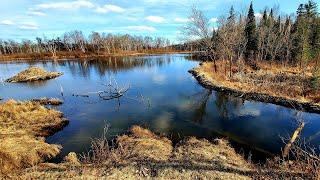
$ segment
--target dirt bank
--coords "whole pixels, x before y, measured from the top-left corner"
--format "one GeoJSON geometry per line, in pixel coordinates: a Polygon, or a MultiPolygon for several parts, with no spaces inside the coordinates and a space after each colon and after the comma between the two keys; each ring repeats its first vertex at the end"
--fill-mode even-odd
{"type": "MultiPolygon", "coordinates": [[[[293,76],[281,77],[283,82],[261,82],[260,84],[261,79],[266,78],[265,76],[272,76],[268,79],[276,79],[280,73],[273,75],[270,72],[261,70],[258,72],[253,72],[247,73],[243,79],[247,78],[246,81],[238,80],[241,78],[237,78],[230,79],[225,76],[218,73],[213,73],[212,63],[203,63],[198,67],[194,68],[189,71],[198,81],[204,87],[218,91],[225,92],[236,97],[240,97],[249,100],[253,100],[262,102],[271,103],[303,111],[315,113],[320,113],[319,92],[314,92],[310,97],[306,96],[304,97],[299,95],[298,96],[294,89],[302,89],[295,84],[291,84],[295,81],[293,76]],[[263,75],[257,74],[262,72],[263,75]],[[272,87],[277,86],[279,87],[272,87]]],[[[281,76],[285,76],[285,73],[281,73],[281,76]]]]}
{"type": "Polygon", "coordinates": [[[48,109],[36,102],[19,102],[12,100],[10,100],[0,104],[0,174],[6,174],[19,169],[33,166],[47,159],[55,156],[60,152],[61,146],[48,144],[45,141],[45,137],[49,136],[60,130],[69,123],[65,118],[64,120],[62,113],[52,109],[48,109]]]}

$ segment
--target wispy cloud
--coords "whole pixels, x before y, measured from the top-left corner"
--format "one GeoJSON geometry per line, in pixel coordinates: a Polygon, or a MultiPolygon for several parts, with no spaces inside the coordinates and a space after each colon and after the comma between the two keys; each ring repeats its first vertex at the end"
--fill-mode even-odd
{"type": "Polygon", "coordinates": [[[20,25],[22,26],[19,26],[19,29],[28,30],[38,30],[39,29],[39,25],[37,23],[33,22],[25,22],[20,25]]]}
{"type": "Polygon", "coordinates": [[[159,16],[149,16],[145,18],[147,19],[147,20],[151,22],[160,23],[164,23],[166,21],[163,17],[159,16]]]}
{"type": "Polygon", "coordinates": [[[32,16],[46,16],[46,14],[40,11],[35,11],[31,10],[27,12],[27,15],[32,16]]]}
{"type": "Polygon", "coordinates": [[[4,20],[0,22],[1,25],[14,25],[15,23],[13,21],[9,20],[4,20]]]}
{"type": "Polygon", "coordinates": [[[101,7],[97,7],[95,10],[95,12],[100,13],[104,13],[113,12],[120,13],[125,11],[125,9],[121,7],[115,5],[107,4],[101,7]]]}
{"type": "Polygon", "coordinates": [[[126,29],[136,31],[141,31],[152,32],[156,31],[156,28],[155,28],[151,26],[130,26],[126,27],[126,29]]]}
{"type": "Polygon", "coordinates": [[[56,2],[48,3],[38,4],[36,7],[39,9],[54,9],[65,10],[69,10],[83,8],[94,8],[95,6],[94,4],[87,0],[75,0],[77,1],[66,2],[68,1],[62,2],[56,2]]]}

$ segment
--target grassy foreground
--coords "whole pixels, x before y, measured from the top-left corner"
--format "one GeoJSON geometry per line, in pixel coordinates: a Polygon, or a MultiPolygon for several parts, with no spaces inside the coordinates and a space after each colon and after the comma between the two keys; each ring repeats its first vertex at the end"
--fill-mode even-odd
{"type": "Polygon", "coordinates": [[[258,63],[259,70],[254,70],[248,66],[244,66],[243,69],[232,68],[232,76],[230,77],[228,64],[222,60],[217,63],[217,71],[215,71],[214,64],[210,62],[201,63],[201,65],[189,71],[191,73],[195,76],[199,83],[206,87],[217,90],[226,92],[245,99],[254,100],[282,105],[291,108],[312,112],[320,113],[320,90],[314,90],[312,87],[312,74],[311,69],[305,69],[303,74],[299,68],[289,67],[285,67],[275,64],[271,66],[265,63],[258,63]]]}
{"type": "Polygon", "coordinates": [[[43,161],[48,158],[56,156],[60,151],[61,147],[58,145],[51,145],[46,143],[44,137],[51,135],[55,132],[58,131],[68,124],[68,120],[64,119],[62,113],[55,110],[48,109],[36,102],[19,102],[12,100],[0,104],[0,172],[5,174],[14,170],[33,166],[43,161]]]}

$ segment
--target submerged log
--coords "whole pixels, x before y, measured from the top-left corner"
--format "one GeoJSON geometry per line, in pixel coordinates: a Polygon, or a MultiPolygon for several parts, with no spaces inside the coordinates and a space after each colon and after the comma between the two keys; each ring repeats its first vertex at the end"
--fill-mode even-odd
{"type": "Polygon", "coordinates": [[[25,82],[30,82],[35,81],[52,79],[62,75],[62,73],[58,72],[48,72],[43,69],[36,67],[31,67],[27,69],[10,78],[5,81],[10,83],[25,82]]]}

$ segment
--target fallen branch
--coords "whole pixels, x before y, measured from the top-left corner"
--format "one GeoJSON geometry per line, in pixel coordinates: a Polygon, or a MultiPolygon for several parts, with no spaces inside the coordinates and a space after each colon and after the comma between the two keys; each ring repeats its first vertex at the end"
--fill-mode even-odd
{"type": "Polygon", "coordinates": [[[116,81],[114,79],[113,82],[110,78],[109,84],[101,84],[106,87],[107,87],[106,90],[104,90],[93,92],[89,92],[81,94],[73,94],[73,96],[80,97],[90,97],[91,94],[96,95],[103,100],[107,100],[118,99],[124,95],[130,88],[130,86],[121,88],[120,89],[116,81]]]}
{"type": "Polygon", "coordinates": [[[301,132],[305,125],[305,123],[304,122],[300,122],[300,123],[297,129],[296,129],[291,137],[290,141],[287,143],[284,149],[283,153],[283,157],[287,157],[288,156],[292,145],[296,140],[299,136],[301,132]]]}

